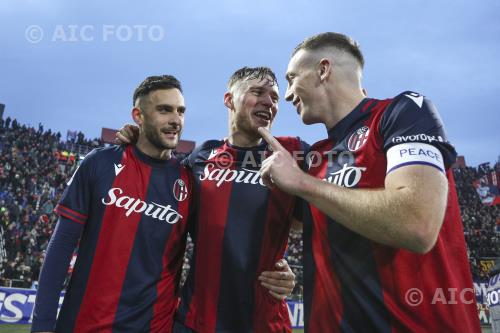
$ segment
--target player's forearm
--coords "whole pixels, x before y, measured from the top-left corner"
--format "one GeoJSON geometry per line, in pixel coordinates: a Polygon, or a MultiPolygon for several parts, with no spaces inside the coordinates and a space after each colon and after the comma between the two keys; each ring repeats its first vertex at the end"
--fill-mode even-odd
{"type": "Polygon", "coordinates": [[[379,243],[395,247],[407,249],[414,252],[424,253],[430,250],[435,242],[437,235],[435,224],[440,224],[441,215],[440,208],[433,209],[433,203],[427,203],[418,190],[407,187],[388,189],[347,189],[331,184],[305,174],[305,177],[301,177],[299,195],[337,222],[367,238],[379,243]]]}
{"type": "Polygon", "coordinates": [[[33,316],[32,332],[54,331],[55,327],[58,306],[61,290],[65,279],[67,275],[69,265],[75,248],[82,230],[83,226],[70,220],[61,217],[49,244],[44,262],[39,279],[39,283],[33,316]]]}

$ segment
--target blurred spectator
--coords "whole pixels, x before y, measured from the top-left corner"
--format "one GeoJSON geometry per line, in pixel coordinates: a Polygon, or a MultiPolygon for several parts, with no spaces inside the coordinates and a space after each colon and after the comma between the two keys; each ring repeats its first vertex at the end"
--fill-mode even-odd
{"type": "MultiPolygon", "coordinates": [[[[8,117],[0,123],[0,285],[5,284],[9,285],[14,281],[18,282],[16,286],[30,288],[33,281],[37,281],[46,248],[58,217],[52,212],[65,186],[66,181],[73,173],[80,158],[79,153],[84,154],[103,143],[98,139],[90,140],[85,138],[82,132],[76,133],[74,142],[61,142],[61,133],[54,133],[39,124],[37,130],[20,124],[14,119],[8,117]]],[[[486,269],[481,263],[482,258],[500,257],[500,245],[500,206],[484,206],[471,183],[494,169],[500,171],[500,162],[492,168],[484,163],[478,168],[466,168],[454,170],[457,189],[473,278],[486,279],[486,269]]],[[[286,257],[296,276],[297,284],[291,299],[301,300],[303,296],[302,246],[302,233],[291,231],[286,257]]],[[[185,281],[189,268],[189,260],[193,252],[193,243],[188,239],[181,283],[185,281]]],[[[178,158],[185,156],[179,152],[178,158]]]]}
{"type": "Polygon", "coordinates": [[[290,298],[294,300],[303,300],[303,271],[302,254],[303,242],[302,237],[302,233],[297,231],[291,230],[289,238],[288,247],[285,256],[290,266],[296,277],[296,285],[290,298]]]}
{"type": "MultiPolygon", "coordinates": [[[[0,285],[8,285],[30,288],[34,280],[38,279],[41,264],[43,260],[43,255],[58,217],[53,214],[53,210],[59,199],[65,187],[65,182],[72,174],[76,167],[76,163],[62,163],[56,156],[56,152],[67,150],[65,143],[60,141],[61,134],[44,131],[43,125],[39,124],[37,129],[19,124],[16,119],[8,118],[0,124],[0,148],[2,153],[0,157],[0,233],[2,237],[0,244],[0,285]]],[[[85,144],[91,142],[80,135],[81,143],[85,144]]]]}
{"type": "MultiPolygon", "coordinates": [[[[500,257],[500,238],[497,232],[496,224],[500,217],[500,206],[489,206],[485,205],[481,202],[477,193],[471,182],[480,178],[492,170],[489,166],[483,167],[479,168],[466,167],[454,170],[457,191],[463,222],[465,239],[468,247],[468,251],[473,278],[483,280],[487,278],[487,271],[484,267],[480,265],[481,258],[500,257]]],[[[499,162],[495,167],[499,168],[499,162]]]]}

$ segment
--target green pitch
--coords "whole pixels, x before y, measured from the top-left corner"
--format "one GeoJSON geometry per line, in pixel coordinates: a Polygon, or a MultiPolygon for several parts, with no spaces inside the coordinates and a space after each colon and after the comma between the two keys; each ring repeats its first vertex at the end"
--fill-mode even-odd
{"type": "Polygon", "coordinates": [[[30,331],[30,325],[10,324],[0,324],[0,333],[29,333],[30,331]]]}

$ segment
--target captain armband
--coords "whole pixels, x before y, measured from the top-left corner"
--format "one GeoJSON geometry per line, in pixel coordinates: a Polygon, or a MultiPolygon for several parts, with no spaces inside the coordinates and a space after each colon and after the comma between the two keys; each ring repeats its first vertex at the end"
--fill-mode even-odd
{"type": "Polygon", "coordinates": [[[429,144],[414,142],[412,143],[406,143],[397,145],[390,148],[387,152],[387,174],[398,168],[409,165],[426,165],[434,167],[444,173],[445,171],[443,157],[439,149],[429,144]]]}

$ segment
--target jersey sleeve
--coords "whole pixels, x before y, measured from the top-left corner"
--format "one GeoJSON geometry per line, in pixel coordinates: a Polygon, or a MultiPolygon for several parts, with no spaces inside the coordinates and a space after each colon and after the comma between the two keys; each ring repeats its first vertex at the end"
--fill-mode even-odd
{"type": "Polygon", "coordinates": [[[66,277],[72,256],[81,234],[83,226],[77,223],[72,223],[61,216],[58,222],[49,243],[42,269],[40,275],[39,282],[33,315],[33,320],[31,332],[46,332],[55,330],[58,304],[61,291],[64,281],[66,277]]]}
{"type": "Polygon", "coordinates": [[[383,143],[383,148],[387,155],[388,165],[387,173],[399,167],[414,164],[426,164],[441,169],[447,169],[455,162],[456,152],[454,148],[448,141],[446,132],[441,118],[432,102],[423,96],[413,92],[405,92],[397,97],[381,118],[379,130],[383,143]]]}
{"type": "Polygon", "coordinates": [[[86,156],[68,182],[59,202],[55,209],[57,214],[75,222],[84,225],[87,219],[91,200],[91,184],[93,183],[94,175],[94,168],[95,152],[93,151],[86,156]]]}

